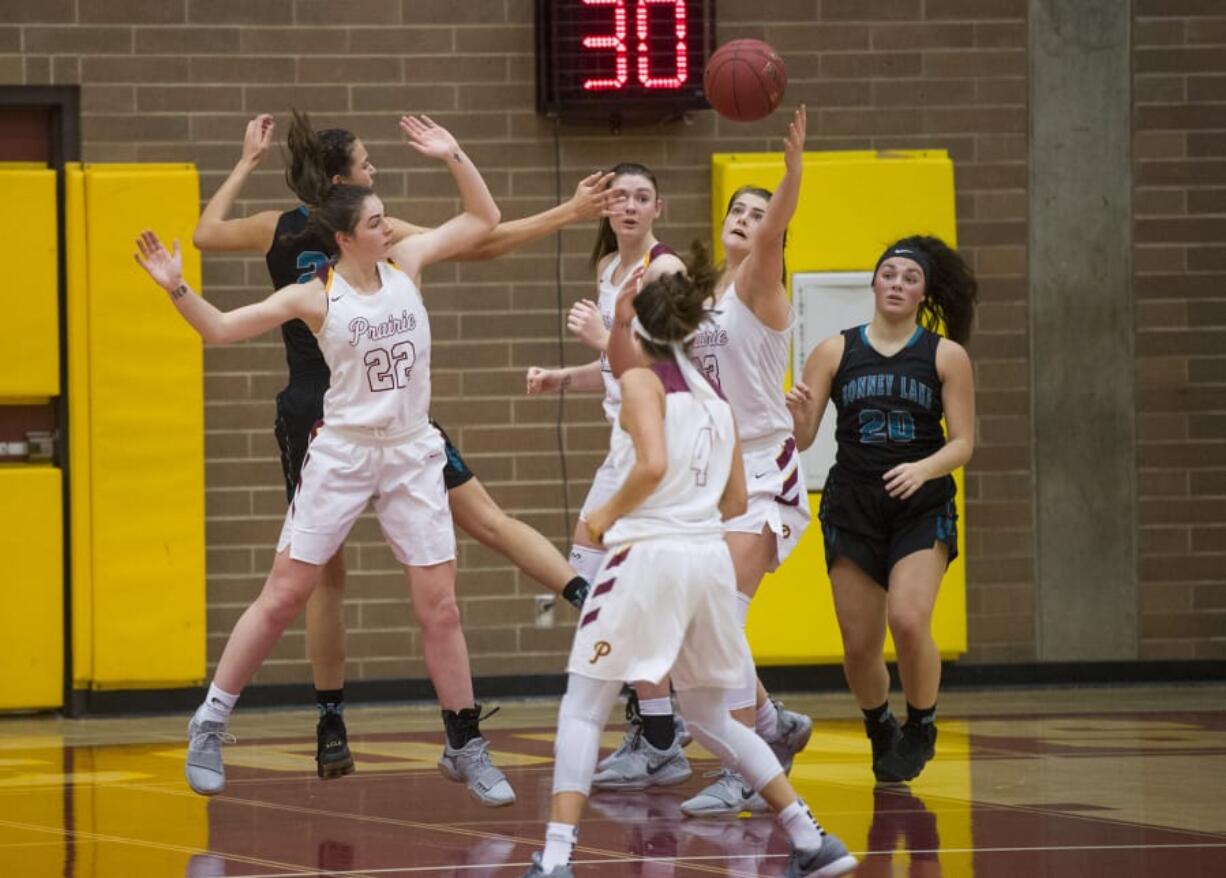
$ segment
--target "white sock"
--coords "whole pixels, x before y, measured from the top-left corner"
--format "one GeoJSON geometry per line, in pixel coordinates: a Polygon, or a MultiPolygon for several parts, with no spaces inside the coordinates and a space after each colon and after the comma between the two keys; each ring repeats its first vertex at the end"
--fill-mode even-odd
{"type": "Polygon", "coordinates": [[[819,848],[822,843],[821,829],[808,807],[802,799],[798,799],[778,813],[778,820],[788,834],[793,846],[797,848],[819,848]]]}
{"type": "Polygon", "coordinates": [[[663,697],[643,700],[639,701],[640,716],[667,716],[673,714],[673,708],[671,698],[667,696],[663,697]]]}
{"type": "Polygon", "coordinates": [[[570,565],[577,575],[582,577],[595,587],[597,572],[607,552],[603,549],[591,548],[575,544],[571,547],[569,557],[570,565]]]}
{"type": "Polygon", "coordinates": [[[765,702],[757,708],[755,728],[760,737],[769,742],[775,741],[778,736],[779,715],[775,703],[768,697],[765,702]]]}
{"type": "Polygon", "coordinates": [[[569,824],[550,822],[547,825],[545,850],[542,856],[542,870],[546,873],[557,867],[569,864],[573,848],[577,841],[577,827],[569,824]]]}
{"type": "Polygon", "coordinates": [[[239,695],[226,692],[213,684],[211,684],[206,698],[197,710],[194,718],[197,722],[208,721],[226,723],[235,705],[239,695]]]}

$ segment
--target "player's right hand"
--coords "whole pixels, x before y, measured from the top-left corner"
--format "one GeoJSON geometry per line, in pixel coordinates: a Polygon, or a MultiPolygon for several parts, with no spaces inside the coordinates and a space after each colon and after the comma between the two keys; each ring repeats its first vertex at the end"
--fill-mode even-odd
{"type": "Polygon", "coordinates": [[[526,378],[527,390],[528,395],[538,395],[556,390],[560,382],[556,370],[544,369],[532,365],[528,370],[526,378]]]}
{"type": "Polygon", "coordinates": [[[182,256],[178,240],[173,241],[173,251],[169,253],[153,231],[145,229],[136,240],[138,251],[134,256],[136,261],[158,285],[168,292],[174,291],[183,283],[182,268],[182,256]]]}

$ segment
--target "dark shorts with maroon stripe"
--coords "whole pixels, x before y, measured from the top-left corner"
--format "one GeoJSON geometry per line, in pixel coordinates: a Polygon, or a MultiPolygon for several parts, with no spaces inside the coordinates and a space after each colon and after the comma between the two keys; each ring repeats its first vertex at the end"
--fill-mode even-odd
{"type": "Polygon", "coordinates": [[[901,500],[888,496],[881,482],[862,481],[849,478],[835,466],[829,473],[822,493],[819,511],[828,570],[837,558],[844,557],[856,564],[883,588],[888,589],[890,572],[898,561],[915,552],[933,548],[938,542],[948,546],[948,562],[957,558],[957,514],[955,504],[956,487],[952,477],[946,476],[926,482],[911,498],[901,500]]]}
{"type": "MultiPolygon", "coordinates": [[[[276,396],[276,418],[274,429],[279,448],[288,501],[292,501],[301,477],[302,468],[313,431],[322,423],[324,395],[328,387],[328,378],[324,376],[318,379],[296,379],[276,396]]],[[[445,449],[444,477],[445,487],[449,491],[466,483],[475,476],[440,425],[432,421],[444,439],[445,449]]]]}

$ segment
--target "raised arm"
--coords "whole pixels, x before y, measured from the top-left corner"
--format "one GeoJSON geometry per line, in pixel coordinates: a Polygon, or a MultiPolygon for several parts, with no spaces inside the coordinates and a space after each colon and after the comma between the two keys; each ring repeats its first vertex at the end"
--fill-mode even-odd
{"type": "Polygon", "coordinates": [[[687,271],[684,261],[672,254],[661,254],[647,266],[638,266],[625,282],[616,300],[613,325],[608,334],[607,355],[613,375],[618,378],[629,369],[641,364],[639,350],[630,328],[634,317],[633,299],[643,287],[665,274],[680,272],[685,275],[687,271]]]}
{"type": "Polygon", "coordinates": [[[943,448],[926,458],[897,466],[884,475],[886,492],[891,496],[906,500],[927,481],[946,475],[968,462],[973,452],[975,441],[975,413],[973,371],[968,354],[962,346],[948,339],[942,339],[939,344],[936,357],[937,370],[942,382],[942,399],[947,437],[943,448]]]}
{"type": "Polygon", "coordinates": [[[806,110],[802,104],[795,112],[784,141],[785,174],[770,199],[763,218],[754,230],[749,254],[739,267],[736,278],[737,293],[761,321],[776,329],[786,328],[790,315],[790,306],[782,282],[784,235],[797,207],[802,179],[806,126],[806,110]]]}
{"type": "Polygon", "coordinates": [[[592,511],[587,518],[587,527],[592,537],[599,542],[607,530],[617,519],[634,510],[648,498],[666,475],[668,459],[664,426],[665,402],[663,387],[658,379],[649,369],[630,369],[621,377],[622,402],[619,419],[622,426],[631,437],[635,452],[635,461],[620,488],[604,505],[592,511]]]}
{"type": "Polygon", "coordinates": [[[805,363],[802,380],[795,383],[786,396],[786,402],[793,417],[794,433],[799,449],[804,452],[812,445],[831,396],[833,379],[843,355],[844,342],[842,334],[826,339],[814,348],[805,363]]]}
{"type": "Polygon", "coordinates": [[[409,145],[422,154],[443,161],[453,176],[461,199],[462,213],[436,228],[407,238],[393,246],[391,255],[411,277],[417,278],[425,266],[454,257],[477,244],[494,229],[500,219],[500,212],[485,182],[476,168],[463,152],[450,132],[432,122],[428,116],[417,117],[405,116],[400,119],[400,126],[408,138],[409,145]]]}
{"type": "Polygon", "coordinates": [[[542,239],[573,223],[598,218],[608,214],[624,197],[624,192],[608,189],[614,174],[597,172],[581,180],[571,198],[567,201],[545,211],[523,218],[499,223],[488,235],[475,246],[457,254],[456,259],[464,261],[482,261],[497,258],[518,248],[542,239]]]}
{"type": "Polygon", "coordinates": [[[169,296],[176,309],[201,336],[206,343],[223,344],[244,340],[264,333],[291,319],[302,319],[315,332],[321,328],[326,312],[322,283],[318,280],[284,287],[261,301],[225,313],[194,293],[182,277],[182,259],[178,241],[174,241],[173,252],[168,252],[154,233],[146,229],[137,240],[136,261],[169,296]]]}
{"type": "Polygon", "coordinates": [[[260,114],[247,123],[240,159],[230,174],[205,206],[193,234],[193,244],[203,252],[244,251],[266,253],[272,246],[278,215],[277,211],[262,211],[247,217],[227,219],[234,202],[251,173],[258,167],[271,144],[275,123],[271,114],[260,114]]]}

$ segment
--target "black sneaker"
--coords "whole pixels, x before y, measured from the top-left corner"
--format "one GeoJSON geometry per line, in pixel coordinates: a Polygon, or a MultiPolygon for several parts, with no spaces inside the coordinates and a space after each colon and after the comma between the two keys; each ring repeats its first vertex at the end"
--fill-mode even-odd
{"type": "Polygon", "coordinates": [[[870,740],[872,751],[872,766],[875,778],[878,782],[893,782],[897,778],[884,776],[882,767],[884,759],[893,752],[902,736],[901,729],[895,716],[887,712],[879,721],[873,721],[866,718],[864,721],[866,733],[870,740]]]}
{"type": "Polygon", "coordinates": [[[901,728],[901,735],[895,747],[881,759],[879,767],[875,766],[875,772],[878,780],[885,782],[909,781],[919,776],[927,762],[933,758],[937,731],[934,723],[908,723],[901,728]]]}
{"type": "Polygon", "coordinates": [[[354,772],[354,761],[348,746],[346,728],[342,714],[336,711],[328,710],[322,714],[317,724],[317,750],[316,759],[318,776],[324,780],[338,778],[354,772]]]}

